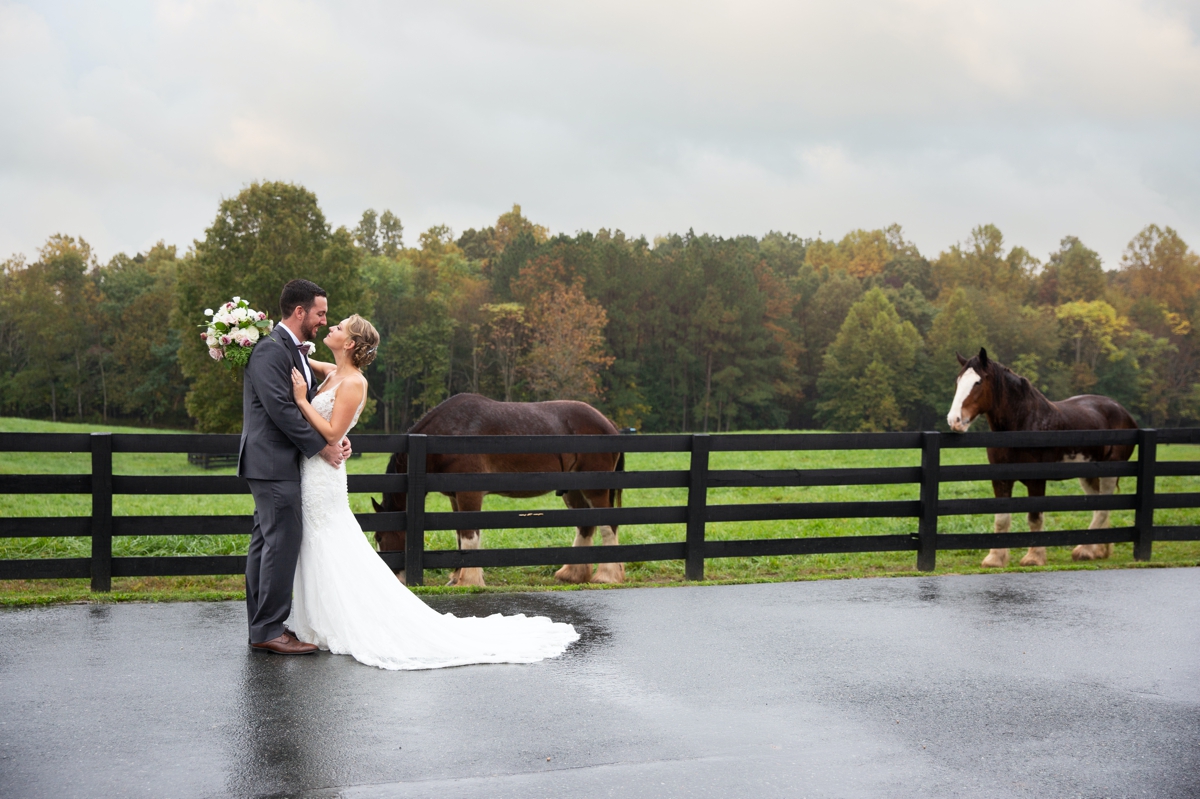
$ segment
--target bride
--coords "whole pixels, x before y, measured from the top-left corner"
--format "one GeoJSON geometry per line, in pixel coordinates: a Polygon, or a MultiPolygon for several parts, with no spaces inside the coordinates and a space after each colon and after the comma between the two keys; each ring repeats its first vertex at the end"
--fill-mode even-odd
{"type": "MultiPolygon", "coordinates": [[[[460,618],[434,611],[400,583],[367,540],[349,506],[345,467],[334,468],[319,457],[301,460],[301,485],[303,536],[294,582],[292,612],[286,626],[301,640],[338,654],[349,654],[362,663],[386,669],[425,669],[481,663],[527,663],[559,655],[579,636],[571,625],[540,617],[494,615],[483,618],[460,618]]],[[[338,442],[355,425],[366,401],[367,382],[361,371],[373,361],[380,340],[377,332],[368,321],[354,314],[331,328],[324,342],[335,355],[335,364],[309,361],[314,373],[324,378],[311,403],[306,400],[306,381],[296,368],[292,372],[295,401],[305,418],[327,441],[338,442]]]]}

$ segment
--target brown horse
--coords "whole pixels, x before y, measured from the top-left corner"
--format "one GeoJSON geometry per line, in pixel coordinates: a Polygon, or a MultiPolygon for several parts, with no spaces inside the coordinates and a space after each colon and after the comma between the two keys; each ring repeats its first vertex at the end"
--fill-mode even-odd
{"type": "MultiPolygon", "coordinates": [[[[977,416],[985,414],[992,431],[1112,430],[1137,428],[1137,423],[1121,405],[1109,398],[1097,395],[1080,395],[1057,402],[1050,401],[1027,380],[989,357],[982,347],[979,354],[969,360],[957,356],[962,369],[956,381],[956,392],[947,420],[952,431],[965,432],[977,416]]],[[[1021,448],[987,448],[989,463],[1028,463],[1112,461],[1130,460],[1134,447],[1127,445],[1112,446],[1021,448]]],[[[1086,494],[1112,494],[1118,489],[1119,477],[1079,478],[1086,494]]],[[[1112,544],[1077,545],[1071,553],[1074,560],[1089,560],[1109,557],[1112,544]]],[[[1009,549],[992,549],[982,562],[983,567],[1003,567],[1008,564],[1009,549]]],[[[1024,566],[1046,565],[1046,547],[1031,547],[1019,563],[1024,566]]],[[[993,480],[994,496],[1006,498],[1012,497],[1013,480],[993,480]]],[[[1046,480],[1022,480],[1030,497],[1044,497],[1046,480]]],[[[1094,511],[1089,530],[1109,527],[1109,511],[1094,511]]],[[[1003,513],[995,515],[994,529],[998,533],[1008,533],[1011,527],[1011,514],[1003,513]]],[[[1045,528],[1041,512],[1030,512],[1028,518],[1030,532],[1040,532],[1045,528]]]]}
{"type": "MultiPolygon", "coordinates": [[[[616,426],[592,406],[578,401],[554,401],[530,403],[496,401],[476,394],[462,393],[447,399],[423,416],[408,432],[430,435],[619,435],[616,426]]],[[[428,454],[427,474],[474,473],[624,471],[624,453],[598,453],[428,454]]],[[[564,565],[554,576],[565,583],[615,583],[624,581],[624,563],[601,563],[594,575],[590,564],[564,565]]],[[[621,492],[618,488],[563,491],[563,500],[569,508],[606,508],[620,506],[621,492]]],[[[454,512],[481,510],[485,491],[446,492],[454,512]]],[[[402,531],[377,531],[375,537],[380,551],[403,551],[407,534],[402,531]]],[[[484,585],[482,568],[464,568],[453,571],[449,585],[484,585]]],[[[404,493],[384,493],[382,504],[371,500],[377,512],[404,511],[406,498],[404,493]]],[[[481,542],[480,530],[457,530],[458,549],[479,549],[481,542]]],[[[395,453],[388,464],[387,473],[406,473],[407,453],[395,453]]],[[[579,527],[573,545],[591,546],[596,527],[579,527]]],[[[601,526],[602,544],[618,544],[617,526],[601,526]]],[[[550,493],[544,490],[489,492],[511,497],[532,497],[550,493]]]]}

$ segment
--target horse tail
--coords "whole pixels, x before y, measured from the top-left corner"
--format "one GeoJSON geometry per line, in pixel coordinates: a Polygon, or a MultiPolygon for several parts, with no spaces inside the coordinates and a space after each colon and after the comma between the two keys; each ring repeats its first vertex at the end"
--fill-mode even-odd
{"type": "MultiPolygon", "coordinates": [[[[611,489],[611,507],[621,507],[622,503],[623,489],[619,488],[611,489]]],[[[619,454],[614,472],[625,472],[625,452],[619,454]]]]}

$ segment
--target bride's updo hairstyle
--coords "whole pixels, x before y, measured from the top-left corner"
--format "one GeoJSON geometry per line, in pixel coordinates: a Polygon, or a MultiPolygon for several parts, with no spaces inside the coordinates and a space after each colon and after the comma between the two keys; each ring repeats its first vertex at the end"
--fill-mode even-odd
{"type": "Polygon", "coordinates": [[[354,314],[347,318],[345,329],[347,336],[354,342],[354,346],[350,353],[353,365],[360,370],[365,368],[375,360],[380,339],[379,334],[371,323],[357,314],[354,314]]]}

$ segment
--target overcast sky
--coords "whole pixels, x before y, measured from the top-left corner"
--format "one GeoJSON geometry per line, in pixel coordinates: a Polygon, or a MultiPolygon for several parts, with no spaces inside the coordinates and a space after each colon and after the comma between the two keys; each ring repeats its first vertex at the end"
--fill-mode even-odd
{"type": "Polygon", "coordinates": [[[636,0],[509,2],[6,2],[0,0],[0,258],[19,252],[32,256],[50,234],[60,232],[87,238],[103,259],[164,240],[186,250],[213,220],[219,201],[257,179],[293,181],[314,190],[330,223],[352,226],[366,207],[397,212],[411,244],[420,230],[444,222],[456,231],[490,224],[514,203],[553,232],[615,228],[646,237],[682,231],[759,235],[772,229],[828,238],[897,222],[930,257],[988,221],[1043,260],[1064,235],[1078,235],[1113,267],[1133,234],[1150,222],[1175,227],[1195,249],[1200,241],[1200,2],[1117,0],[881,0],[796,2],[636,0]]]}

